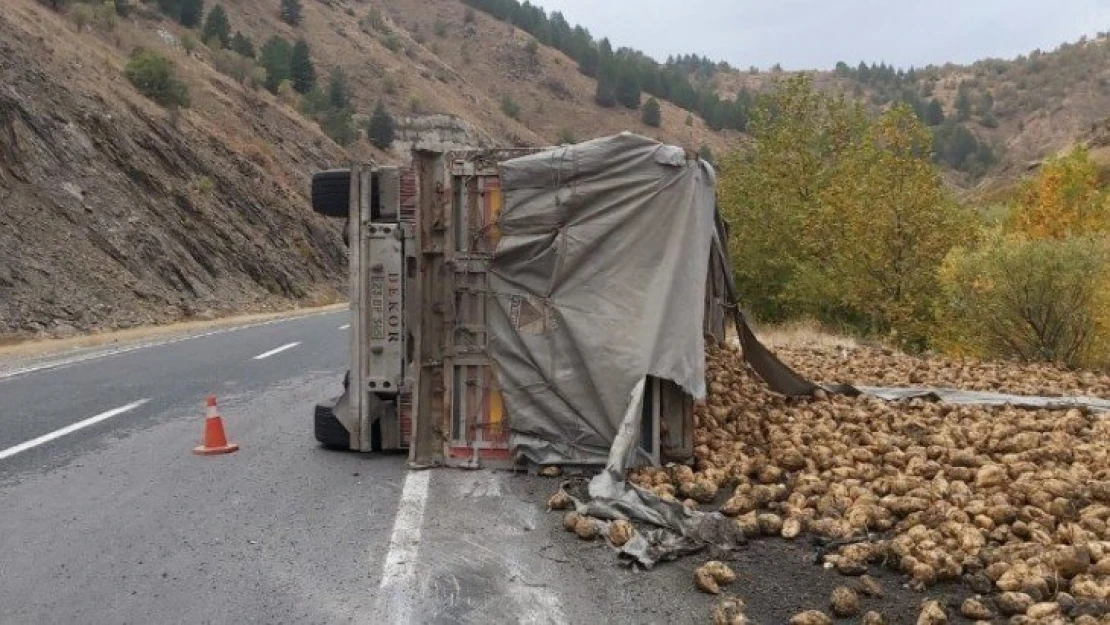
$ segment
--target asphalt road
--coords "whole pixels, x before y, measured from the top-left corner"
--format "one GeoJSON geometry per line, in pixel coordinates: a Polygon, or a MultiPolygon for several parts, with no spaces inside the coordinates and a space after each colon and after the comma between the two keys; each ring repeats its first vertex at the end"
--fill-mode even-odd
{"type": "MultiPolygon", "coordinates": [[[[813,566],[813,549],[803,542],[761,541],[736,554],[701,554],[645,572],[623,568],[603,541],[583,542],[562,530],[561,515],[544,509],[558,481],[515,473],[453,470],[407,471],[403,457],[328,451],[317,445],[312,434],[312,405],[339,393],[346,364],[346,312],[317,315],[141,344],[82,351],[45,360],[0,363],[0,623],[290,623],[445,624],[708,623],[714,599],[693,589],[692,570],[711,556],[731,560],[741,577],[732,590],[748,602],[753,623],[783,623],[801,609],[823,608],[833,587],[846,581],[813,566]],[[216,394],[229,439],[242,447],[238,453],[210,458],[191,454],[202,433],[205,396],[216,394]]],[[[895,623],[913,623],[922,596],[903,589],[895,576],[882,579],[888,594],[878,607],[895,623]]]]}
{"type": "Polygon", "coordinates": [[[543,510],[556,481],[508,473],[449,471],[408,472],[403,458],[322,450],[312,437],[311,412],[314,403],[339,393],[346,364],[346,312],[305,317],[142,346],[122,346],[28,363],[0,362],[0,623],[583,623],[587,622],[700,623],[708,616],[708,599],[687,592],[684,599],[659,597],[660,587],[689,584],[687,566],[649,577],[619,568],[603,543],[581,544],[562,531],[559,517],[543,510]],[[236,454],[201,458],[189,452],[200,440],[207,394],[216,394],[229,439],[242,447],[236,454]]]}

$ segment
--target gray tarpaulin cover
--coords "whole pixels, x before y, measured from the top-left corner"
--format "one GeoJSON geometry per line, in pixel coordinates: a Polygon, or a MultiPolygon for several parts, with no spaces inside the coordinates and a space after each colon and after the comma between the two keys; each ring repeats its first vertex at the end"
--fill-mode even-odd
{"type": "Polygon", "coordinates": [[[490,270],[490,289],[497,304],[490,307],[491,356],[495,359],[507,412],[512,415],[510,444],[516,456],[537,463],[605,464],[627,413],[629,430],[637,423],[645,375],[672,380],[696,398],[705,396],[703,309],[715,208],[715,175],[711,167],[680,148],[626,133],[502,162],[500,175],[505,204],[497,223],[501,236],[490,270]]]}

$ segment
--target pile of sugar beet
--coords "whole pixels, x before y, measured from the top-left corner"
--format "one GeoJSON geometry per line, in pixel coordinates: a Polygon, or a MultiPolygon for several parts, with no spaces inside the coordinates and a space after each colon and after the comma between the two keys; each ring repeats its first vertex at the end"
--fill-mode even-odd
{"type": "MultiPolygon", "coordinates": [[[[746,538],[794,540],[806,535],[841,545],[824,556],[824,567],[844,576],[845,585],[789,622],[796,625],[830,623],[833,617],[856,617],[871,625],[888,622],[879,611],[859,615],[860,596],[877,592],[869,567],[894,569],[923,594],[918,624],[947,623],[953,610],[976,622],[1044,623],[1110,623],[1110,420],[1082,409],[1039,410],[932,403],[924,400],[889,402],[873,398],[818,394],[813,398],[791,399],[770,392],[748,367],[734,346],[712,345],[707,349],[707,398],[695,406],[695,464],[635,469],[628,473],[629,482],[699,510],[716,510],[733,519],[746,538]],[[928,599],[928,588],[945,581],[963,582],[976,593],[956,608],[928,599]]],[[[693,582],[701,591],[722,596],[712,610],[711,622],[737,625],[751,622],[744,614],[743,590],[735,587],[735,574],[724,562],[710,561],[697,569],[693,582]]],[[[567,511],[565,526],[585,541],[601,537],[620,547],[637,531],[628,521],[606,522],[567,511]]],[[[804,361],[812,353],[814,362],[789,363],[813,378],[831,382],[839,373],[815,350],[789,354],[804,361]]],[[[1050,380],[1025,380],[1023,386],[1051,391],[1063,378],[1055,373],[1050,380]]],[[[561,490],[548,503],[553,511],[571,508],[570,501],[561,490]]],[[[958,366],[961,379],[976,379],[975,364],[958,366]]],[[[885,362],[870,369],[881,373],[901,365],[885,362]]],[[[998,375],[996,365],[984,365],[985,375],[998,375]]],[[[901,368],[913,368],[912,359],[903,356],[901,368]]]]}

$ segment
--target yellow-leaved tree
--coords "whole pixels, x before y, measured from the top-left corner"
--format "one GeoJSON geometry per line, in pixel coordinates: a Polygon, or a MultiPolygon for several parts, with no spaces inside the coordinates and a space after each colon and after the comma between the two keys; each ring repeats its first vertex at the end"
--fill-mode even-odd
{"type": "Polygon", "coordinates": [[[837,297],[866,324],[867,331],[886,334],[898,342],[923,348],[932,324],[932,315],[939,290],[938,271],[951,247],[970,240],[974,217],[949,197],[931,157],[931,135],[908,105],[896,105],[872,123],[861,144],[849,152],[834,183],[825,190],[821,227],[834,242],[822,265],[829,290],[825,297],[837,297]]]}
{"type": "Polygon", "coordinates": [[[982,357],[1056,362],[1068,366],[1110,366],[1110,214],[1107,194],[1098,187],[1098,171],[1085,149],[1079,147],[1063,157],[1048,160],[1033,177],[1024,183],[1004,225],[989,232],[977,246],[953,249],[940,272],[944,295],[938,314],[937,343],[948,351],[982,357]]]}
{"type": "Polygon", "coordinates": [[[722,210],[731,227],[735,273],[742,304],[761,319],[774,321],[806,315],[862,331],[895,335],[900,342],[923,345],[939,289],[936,272],[949,249],[967,238],[970,215],[948,199],[931,156],[930,135],[909,107],[899,106],[872,121],[858,103],[815,91],[807,77],[797,76],[784,81],[759,101],[750,126],[752,146],[722,158],[719,189],[722,210]]]}
{"type": "Polygon", "coordinates": [[[728,153],[720,161],[719,195],[724,215],[731,225],[732,238],[730,242],[738,291],[744,305],[760,319],[777,321],[802,315],[819,314],[824,303],[815,300],[812,292],[822,252],[830,242],[816,220],[824,192],[837,173],[845,152],[856,146],[866,130],[866,117],[858,105],[814,91],[809,78],[799,74],[779,83],[774,90],[759,99],[748,127],[752,138],[751,148],[728,153]]]}
{"type": "Polygon", "coordinates": [[[1083,235],[1106,231],[1110,226],[1110,214],[1107,194],[1098,188],[1098,170],[1085,148],[1077,147],[1065,156],[1051,159],[1044,163],[1036,176],[1022,184],[1016,205],[1012,209],[1009,227],[1011,231],[1021,233],[1033,239],[1063,239],[1072,235],[1083,235]]]}

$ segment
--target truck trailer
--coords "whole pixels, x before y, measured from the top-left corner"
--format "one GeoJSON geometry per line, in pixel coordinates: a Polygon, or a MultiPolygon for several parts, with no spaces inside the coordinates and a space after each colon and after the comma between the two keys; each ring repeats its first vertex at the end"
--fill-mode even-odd
{"type": "MultiPolygon", "coordinates": [[[[548,347],[530,348],[547,333],[553,346],[565,324],[574,324],[576,311],[558,307],[558,299],[510,291],[527,282],[550,255],[558,272],[567,258],[586,259],[586,279],[568,288],[583,306],[620,307],[611,282],[599,293],[607,273],[591,279],[588,266],[598,257],[597,272],[620,271],[619,246],[629,244],[623,225],[644,222],[646,210],[658,210],[660,228],[688,203],[699,221],[696,244],[646,275],[674,270],[703,272],[700,285],[676,285],[677,293],[705,293],[699,302],[681,302],[682,308],[700,316],[698,329],[706,340],[724,340],[727,320],[736,312],[726,244],[729,236],[714,204],[715,175],[710,165],[691,152],[626,133],[577,145],[537,149],[413,150],[411,164],[399,167],[358,163],[312,176],[312,208],[322,215],[345,219],[349,253],[350,363],[342,395],[315,406],[315,438],[327,447],[364,452],[407,453],[410,465],[504,468],[529,464],[605,464],[598,445],[617,433],[595,413],[634,408],[604,399],[610,387],[583,393],[603,399],[577,398],[577,388],[601,385],[608,369],[618,370],[628,359],[621,350],[610,364],[588,355],[578,368],[599,369],[592,378],[540,362],[544,355],[509,358],[505,340],[547,354],[548,347]],[[533,367],[549,380],[544,400],[525,383],[514,373],[533,367]],[[536,248],[506,249],[506,231],[523,240],[537,238],[536,248]],[[519,188],[506,188],[507,170],[519,188]],[[514,266],[494,272],[502,259],[514,266]],[[508,403],[503,383],[512,379],[508,403]],[[689,263],[682,254],[701,256],[689,263]],[[537,186],[530,178],[553,182],[537,186]]],[[[692,460],[697,363],[683,344],[691,375],[644,375],[636,406],[637,450],[631,464],[686,462],[692,460]]],[[[645,316],[674,315],[666,293],[643,295],[629,290],[628,297],[644,297],[645,316]]],[[[675,339],[657,332],[660,356],[643,367],[644,373],[673,357],[675,339]]],[[[650,245],[662,234],[642,228],[627,231],[650,245]]],[[[684,241],[659,239],[661,249],[687,245],[684,241]]],[[[627,325],[641,327],[633,311],[627,325]]]]}

